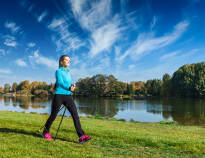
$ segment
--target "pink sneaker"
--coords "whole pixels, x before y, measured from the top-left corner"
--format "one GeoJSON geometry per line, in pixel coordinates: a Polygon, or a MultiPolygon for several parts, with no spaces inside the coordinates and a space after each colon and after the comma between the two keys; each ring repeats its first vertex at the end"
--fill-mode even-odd
{"type": "Polygon", "coordinates": [[[79,139],[79,143],[82,144],[87,141],[91,139],[91,136],[82,135],[79,139]]]}
{"type": "Polygon", "coordinates": [[[42,136],[43,138],[51,140],[49,139],[53,139],[52,138],[50,134],[51,133],[43,133],[42,136]]]}

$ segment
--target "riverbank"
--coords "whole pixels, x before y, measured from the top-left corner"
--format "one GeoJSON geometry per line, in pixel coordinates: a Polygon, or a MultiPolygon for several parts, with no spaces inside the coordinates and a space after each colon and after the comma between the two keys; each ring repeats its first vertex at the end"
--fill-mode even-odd
{"type": "MultiPolygon", "coordinates": [[[[205,128],[196,126],[181,126],[174,124],[165,122],[157,123],[147,123],[127,122],[112,120],[106,120],[80,117],[83,129],[85,130],[87,134],[92,136],[92,140],[82,145],[78,144],[78,138],[74,128],[72,119],[69,117],[65,117],[62,124],[56,141],[42,139],[40,133],[37,132],[48,117],[48,115],[44,115],[10,112],[0,111],[0,157],[40,157],[44,158],[49,157],[121,157],[167,157],[205,157],[205,128]]],[[[59,116],[54,123],[50,132],[53,137],[57,130],[61,117],[59,116]]]]}
{"type": "MultiPolygon", "coordinates": [[[[144,99],[148,98],[145,96],[139,96],[133,95],[135,96],[125,95],[119,95],[117,96],[111,96],[113,97],[109,96],[102,96],[104,97],[100,96],[88,96],[92,98],[92,97],[95,98],[103,98],[118,99],[128,99],[133,100],[133,99],[137,100],[144,99]]],[[[29,94],[19,93],[0,93],[0,96],[4,96],[15,97],[22,96],[35,97],[33,96],[38,97],[51,97],[54,96],[50,94],[48,95],[35,95],[28,93],[29,94]]],[[[87,96],[77,95],[73,94],[73,97],[89,97],[87,96]]]]}
{"type": "Polygon", "coordinates": [[[4,94],[0,94],[0,96],[4,96],[15,97],[22,96],[25,97],[23,96],[29,97],[36,96],[31,94],[27,94],[13,93],[2,93],[4,94]]]}

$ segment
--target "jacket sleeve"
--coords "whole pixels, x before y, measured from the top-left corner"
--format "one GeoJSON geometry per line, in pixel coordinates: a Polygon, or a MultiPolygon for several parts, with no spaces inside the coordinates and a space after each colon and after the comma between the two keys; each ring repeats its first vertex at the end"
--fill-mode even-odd
{"type": "Polygon", "coordinates": [[[56,73],[56,81],[57,85],[58,85],[62,88],[66,90],[70,90],[70,86],[65,84],[63,80],[62,74],[61,71],[57,70],[56,73]]]}

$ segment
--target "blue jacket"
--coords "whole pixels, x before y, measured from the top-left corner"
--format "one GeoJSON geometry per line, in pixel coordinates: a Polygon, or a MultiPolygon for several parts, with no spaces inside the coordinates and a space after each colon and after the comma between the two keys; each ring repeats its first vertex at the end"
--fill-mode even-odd
{"type": "Polygon", "coordinates": [[[63,69],[65,68],[61,67],[57,70],[56,71],[56,87],[55,94],[70,95],[71,95],[71,93],[70,89],[72,80],[71,81],[71,76],[68,69],[63,69]]]}

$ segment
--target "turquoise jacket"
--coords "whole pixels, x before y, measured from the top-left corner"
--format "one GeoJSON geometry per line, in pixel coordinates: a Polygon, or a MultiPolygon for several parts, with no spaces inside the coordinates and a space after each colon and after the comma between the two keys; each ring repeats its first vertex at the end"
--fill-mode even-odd
{"type": "Polygon", "coordinates": [[[61,67],[57,70],[56,71],[56,87],[55,94],[67,95],[71,95],[71,93],[70,89],[72,80],[71,81],[71,76],[68,69],[63,69],[65,68],[61,67]]]}

